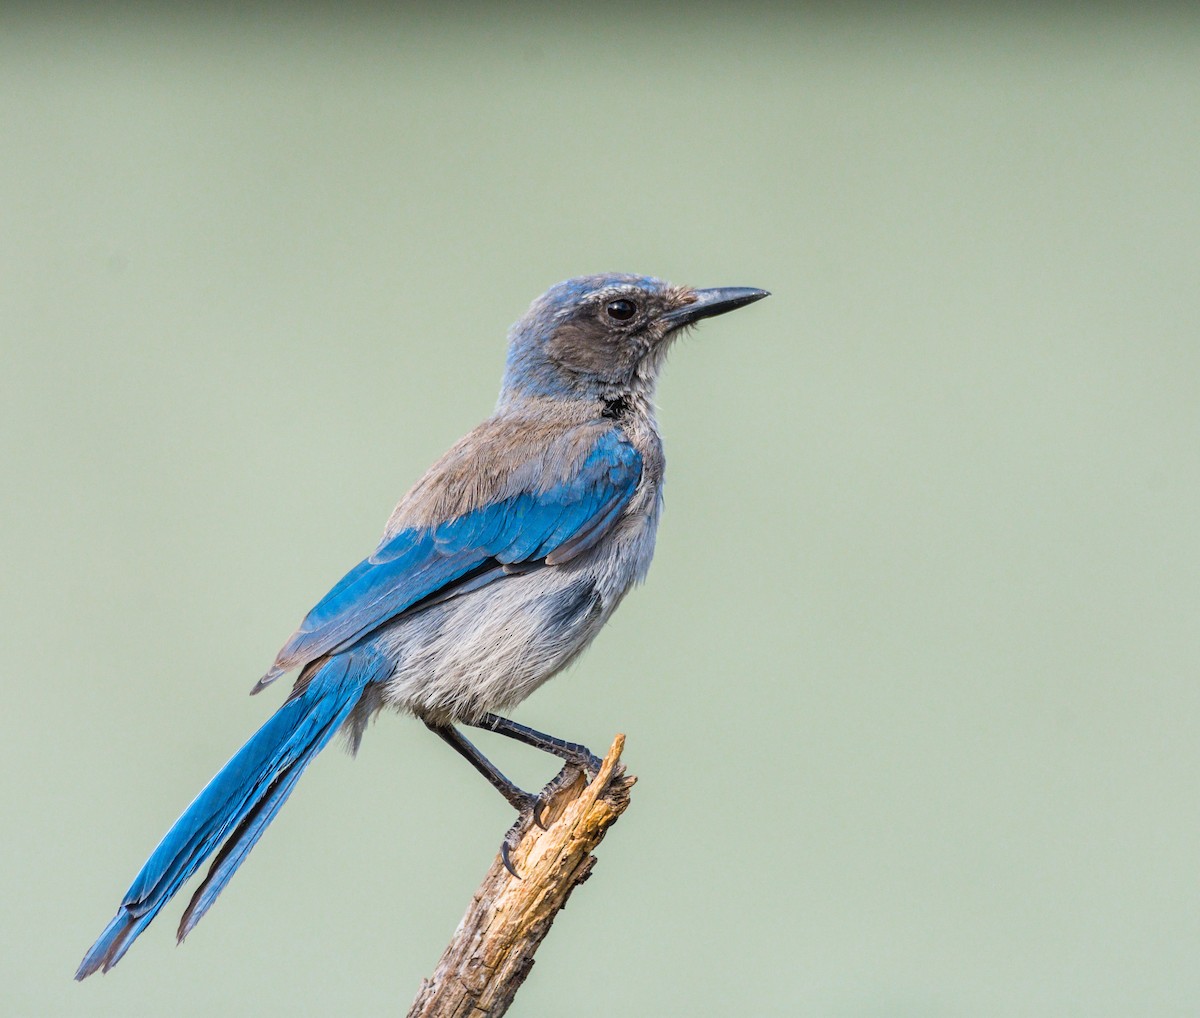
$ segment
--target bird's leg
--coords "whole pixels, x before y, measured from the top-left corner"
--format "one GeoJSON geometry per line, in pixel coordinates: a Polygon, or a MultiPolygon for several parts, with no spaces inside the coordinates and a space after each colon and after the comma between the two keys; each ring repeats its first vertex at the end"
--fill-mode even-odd
{"type": "Polygon", "coordinates": [[[425,720],[426,726],[453,748],[493,785],[518,812],[518,818],[506,833],[501,846],[501,855],[504,865],[515,878],[521,879],[510,860],[510,853],[520,839],[523,819],[528,815],[542,830],[546,829],[540,813],[545,801],[542,795],[535,796],[519,788],[492,764],[476,747],[451,725],[441,725],[425,720]]]}
{"type": "Polygon", "coordinates": [[[519,724],[494,714],[487,713],[477,722],[467,722],[473,726],[495,732],[551,754],[582,769],[590,780],[595,778],[603,762],[583,745],[565,741],[519,724]]]}
{"type": "Polygon", "coordinates": [[[498,790],[511,805],[521,813],[534,808],[538,805],[538,797],[526,792],[517,786],[493,765],[476,747],[451,725],[441,725],[425,720],[426,726],[445,741],[461,755],[498,790]]]}

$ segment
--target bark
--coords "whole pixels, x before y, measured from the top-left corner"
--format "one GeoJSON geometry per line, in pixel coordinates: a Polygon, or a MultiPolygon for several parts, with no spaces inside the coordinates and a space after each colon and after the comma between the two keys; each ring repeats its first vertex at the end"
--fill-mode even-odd
{"type": "Polygon", "coordinates": [[[625,736],[617,734],[596,778],[588,784],[580,773],[553,794],[543,814],[547,831],[528,823],[510,857],[521,879],[513,878],[497,855],[432,975],[423,982],[407,1018],[491,1018],[505,1014],[534,963],[534,955],[574,888],[588,877],[597,860],[590,854],[629,804],[630,791],[637,778],[626,775],[620,761],[625,736]]]}

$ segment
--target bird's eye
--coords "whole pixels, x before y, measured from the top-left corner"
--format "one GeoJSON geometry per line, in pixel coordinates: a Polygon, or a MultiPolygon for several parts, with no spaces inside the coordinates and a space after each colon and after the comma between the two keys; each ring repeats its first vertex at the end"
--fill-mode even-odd
{"type": "Polygon", "coordinates": [[[624,299],[618,299],[609,302],[606,307],[607,315],[611,318],[618,321],[627,321],[635,315],[637,309],[635,304],[632,301],[624,299]]]}

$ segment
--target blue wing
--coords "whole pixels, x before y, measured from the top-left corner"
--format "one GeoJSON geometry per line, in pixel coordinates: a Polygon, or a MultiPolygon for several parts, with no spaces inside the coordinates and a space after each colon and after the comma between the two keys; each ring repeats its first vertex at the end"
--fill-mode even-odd
{"type": "Polygon", "coordinates": [[[275,664],[255,688],[255,692],[288,670],[345,647],[411,607],[472,590],[530,564],[561,564],[589,549],[605,534],[631,499],[641,477],[642,457],[616,428],[602,434],[574,477],[543,492],[524,492],[471,511],[432,528],[403,530],[385,541],[375,552],[344,576],[310,612],[277,657],[275,664]]]}

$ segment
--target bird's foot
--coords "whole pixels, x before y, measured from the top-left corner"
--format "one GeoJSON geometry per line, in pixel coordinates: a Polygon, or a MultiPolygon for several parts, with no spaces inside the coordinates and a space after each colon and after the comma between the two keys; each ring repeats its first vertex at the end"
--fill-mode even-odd
{"type": "Polygon", "coordinates": [[[531,824],[535,825],[544,831],[548,829],[543,815],[548,799],[545,789],[537,795],[522,792],[518,795],[510,798],[510,802],[518,811],[518,816],[505,835],[500,848],[501,859],[506,869],[517,879],[521,878],[511,860],[511,853],[531,824]]]}
{"type": "MultiPolygon", "coordinates": [[[[596,779],[604,762],[584,745],[572,743],[568,743],[555,753],[564,761],[564,767],[557,777],[551,781],[551,786],[561,781],[562,785],[555,786],[560,787],[570,782],[570,777],[564,778],[564,773],[571,772],[571,776],[578,773],[583,773],[587,784],[596,779]]],[[[546,789],[542,791],[545,796],[546,789]]]]}
{"type": "Polygon", "coordinates": [[[579,763],[570,762],[564,764],[556,776],[549,781],[541,790],[538,795],[538,799],[544,804],[548,804],[558,793],[570,785],[578,776],[582,775],[586,781],[590,781],[592,776],[584,765],[579,763]]]}
{"type": "Polygon", "coordinates": [[[544,831],[548,829],[543,814],[550,797],[545,794],[549,786],[536,796],[527,794],[521,804],[514,803],[518,809],[518,816],[506,833],[501,844],[500,853],[503,864],[513,877],[520,880],[521,876],[516,869],[511,858],[511,854],[531,825],[535,825],[544,831]]]}
{"type": "Polygon", "coordinates": [[[503,865],[517,881],[522,879],[511,859],[511,852],[515,849],[527,827],[526,816],[521,814],[506,833],[500,847],[500,854],[503,865]]]}
{"type": "Polygon", "coordinates": [[[585,748],[586,758],[577,765],[584,771],[586,779],[589,784],[598,776],[603,765],[603,760],[585,748]]]}
{"type": "Polygon", "coordinates": [[[518,816],[505,835],[500,848],[501,859],[506,869],[517,879],[522,879],[511,860],[511,855],[531,823],[543,830],[549,830],[544,811],[556,795],[571,784],[581,773],[587,781],[592,781],[602,762],[593,757],[594,769],[581,762],[567,762],[555,777],[545,785],[537,795],[525,793],[511,801],[518,810],[518,816]]]}

